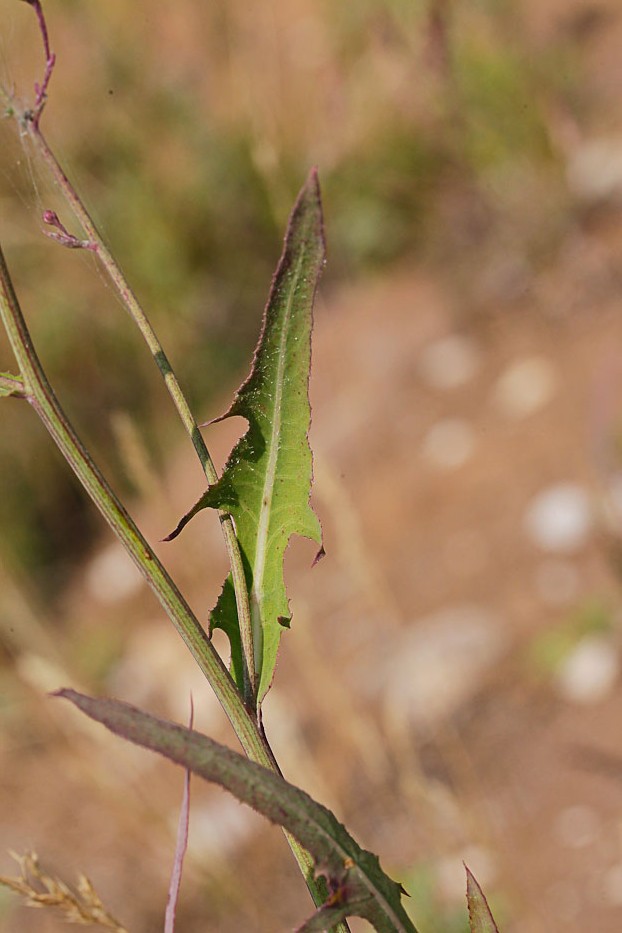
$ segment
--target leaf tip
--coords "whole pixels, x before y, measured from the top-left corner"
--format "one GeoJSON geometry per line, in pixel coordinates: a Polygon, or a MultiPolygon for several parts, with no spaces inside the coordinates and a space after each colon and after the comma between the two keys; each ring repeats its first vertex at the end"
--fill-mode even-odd
{"type": "Polygon", "coordinates": [[[496,923],[486,897],[481,887],[473,874],[464,861],[463,863],[467,878],[467,888],[466,892],[469,917],[469,921],[471,933],[499,933],[496,923]]]}
{"type": "Polygon", "coordinates": [[[205,500],[209,493],[209,487],[207,491],[182,518],[177,525],[175,529],[162,539],[163,542],[169,542],[176,538],[195,515],[204,508],[206,507],[205,500]]]}
{"type": "Polygon", "coordinates": [[[60,688],[54,691],[53,691],[48,694],[51,698],[58,698],[71,699],[70,693],[71,695],[72,691],[67,688],[60,688]]]}
{"type": "Polygon", "coordinates": [[[309,183],[319,191],[319,170],[317,165],[313,165],[310,169],[308,179],[309,183]]]}

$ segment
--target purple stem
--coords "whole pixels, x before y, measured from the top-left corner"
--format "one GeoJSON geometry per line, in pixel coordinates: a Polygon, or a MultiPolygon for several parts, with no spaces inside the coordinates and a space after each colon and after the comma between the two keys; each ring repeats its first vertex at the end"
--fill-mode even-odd
{"type": "Polygon", "coordinates": [[[41,0],[25,0],[34,10],[37,16],[41,36],[43,42],[46,60],[46,65],[43,80],[40,86],[36,81],[34,86],[36,95],[34,111],[32,119],[35,127],[38,127],[41,114],[45,105],[49,83],[53,72],[56,60],[55,53],[51,52],[47,26],[41,3],[41,0]]]}
{"type": "Polygon", "coordinates": [[[57,232],[43,231],[45,235],[68,248],[77,249],[84,249],[96,252],[98,251],[98,244],[88,239],[82,240],[70,233],[60,220],[55,212],[50,210],[46,210],[43,215],[43,220],[46,224],[55,228],[57,232]]]}

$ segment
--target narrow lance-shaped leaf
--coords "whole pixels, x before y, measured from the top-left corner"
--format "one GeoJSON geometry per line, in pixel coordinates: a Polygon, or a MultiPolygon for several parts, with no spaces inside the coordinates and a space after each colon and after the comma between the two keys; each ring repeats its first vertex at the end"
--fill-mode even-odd
{"type": "MultiPolygon", "coordinates": [[[[321,529],[309,503],[312,475],[312,457],[309,445],[310,410],[308,388],[311,353],[312,310],[316,287],[325,259],[320,193],[316,170],[312,171],[299,195],[291,215],[285,239],[284,249],[275,273],[250,374],[237,393],[229,410],[217,421],[237,414],[248,420],[248,430],[232,451],[219,482],[211,486],[170,537],[175,536],[192,516],[206,507],[221,509],[233,515],[249,593],[259,703],[271,684],[282,629],[289,626],[290,614],[283,576],[283,555],[290,537],[296,533],[321,543],[321,529]]],[[[231,642],[233,675],[240,688],[244,685],[240,634],[232,581],[228,577],[210,623],[225,630],[231,642]]]]}
{"type": "MultiPolygon", "coordinates": [[[[133,742],[163,755],[209,781],[219,784],[239,799],[289,831],[313,856],[318,874],[326,878],[329,895],[324,911],[331,924],[346,916],[357,915],[368,919],[378,933],[418,933],[401,905],[402,888],[384,873],[376,856],[362,849],[338,821],[333,813],[278,775],[202,735],[178,725],[160,720],[120,701],[87,697],[72,690],[60,690],[57,695],[70,700],[90,717],[102,723],[113,732],[133,742]]],[[[306,929],[319,929],[315,924],[306,929]]]]}
{"type": "Polygon", "coordinates": [[[467,877],[467,902],[469,915],[470,933],[500,933],[494,919],[486,898],[482,890],[474,876],[467,866],[465,865],[467,877]]]}

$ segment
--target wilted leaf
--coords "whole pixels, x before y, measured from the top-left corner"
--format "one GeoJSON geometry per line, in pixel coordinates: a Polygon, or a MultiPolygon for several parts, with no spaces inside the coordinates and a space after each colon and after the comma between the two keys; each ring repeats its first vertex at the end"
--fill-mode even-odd
{"type": "Polygon", "coordinates": [[[470,929],[471,933],[499,933],[499,931],[489,907],[485,896],[481,888],[469,868],[465,865],[467,877],[467,900],[469,915],[470,929]]]}
{"type": "Polygon", "coordinates": [[[94,699],[70,690],[62,690],[56,695],[69,699],[89,716],[130,741],[156,751],[209,781],[217,783],[272,821],[286,828],[313,855],[318,875],[325,876],[330,896],[326,906],[333,925],[336,921],[329,909],[338,908],[340,916],[357,915],[367,918],[379,933],[417,933],[401,904],[401,887],[383,872],[376,856],[360,848],[333,813],[278,775],[198,733],[151,716],[125,703],[109,699],[94,699]]]}
{"type": "MultiPolygon", "coordinates": [[[[312,171],[299,195],[290,218],[282,255],[275,273],[250,374],[237,393],[231,406],[221,419],[237,415],[246,418],[250,427],[232,451],[219,482],[212,486],[180,523],[171,538],[199,511],[209,506],[232,514],[243,559],[251,609],[255,663],[259,680],[258,699],[260,703],[271,683],[282,629],[289,626],[290,614],[283,576],[283,556],[290,537],[296,534],[321,542],[321,529],[309,503],[312,475],[312,457],[309,445],[310,409],[308,396],[313,302],[325,255],[319,185],[316,172],[312,171]]],[[[233,675],[239,687],[244,688],[241,642],[232,579],[228,577],[210,623],[226,631],[231,642],[233,675]]]]}

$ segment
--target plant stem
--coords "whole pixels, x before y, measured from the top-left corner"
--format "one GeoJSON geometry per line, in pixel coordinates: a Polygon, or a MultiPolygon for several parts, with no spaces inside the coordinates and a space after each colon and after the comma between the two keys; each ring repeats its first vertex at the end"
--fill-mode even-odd
{"type": "MultiPolygon", "coordinates": [[[[45,374],[35,349],[18,301],[2,251],[0,246],[0,315],[19,367],[23,385],[16,379],[6,376],[2,378],[18,388],[39,416],[59,449],[92,500],[123,545],[174,624],[210,684],[230,721],[247,756],[252,760],[276,772],[281,773],[256,716],[247,708],[230,675],[205,631],[155,553],[112,490],[74,430],[63,410],[45,374]]],[[[325,902],[327,892],[323,879],[315,879],[312,858],[297,841],[286,834],[313,899],[318,907],[325,902]]]]}
{"type": "MultiPolygon", "coordinates": [[[[121,268],[103,239],[76,190],[64,171],[40,130],[39,121],[29,114],[24,114],[23,122],[39,154],[51,173],[85,233],[89,249],[96,254],[147,345],[160,372],[183,425],[193,444],[209,485],[215,484],[219,478],[204,440],[172,367],[155,332],[121,268]]],[[[251,709],[255,701],[257,677],[248,591],[239,547],[232,519],[228,513],[220,511],[220,519],[232,573],[245,665],[245,700],[251,709]]]]}
{"type": "Polygon", "coordinates": [[[259,729],[252,723],[252,717],[244,707],[233,681],[207,635],[152,549],[110,487],[71,426],[46,377],[34,347],[15,294],[3,253],[0,249],[0,314],[23,378],[23,395],[35,410],[72,469],[108,523],[119,538],[171,618],[203,671],[213,685],[242,742],[256,756],[263,742],[259,729]]]}
{"type": "MultiPolygon", "coordinates": [[[[56,55],[51,51],[46,21],[40,0],[26,0],[33,8],[36,14],[46,59],[45,73],[41,85],[35,84],[36,103],[32,110],[17,112],[17,107],[12,109],[22,127],[27,130],[37,149],[56,181],[87,236],[87,240],[82,242],[71,236],[50,235],[68,246],[86,248],[97,253],[104,268],[147,344],[160,371],[182,422],[193,443],[209,485],[216,483],[218,476],[198,426],[167,357],[137,298],[126,279],[119,265],[106,245],[76,190],[68,178],[40,130],[40,120],[47,101],[47,90],[56,62],[56,55]]],[[[250,709],[256,704],[257,678],[249,597],[240,550],[231,516],[225,512],[220,512],[221,524],[230,563],[237,608],[245,666],[244,672],[245,700],[250,709]]]]}
{"type": "MultiPolygon", "coordinates": [[[[31,340],[0,247],[0,313],[20,368],[22,382],[6,374],[0,376],[0,386],[28,399],[91,498],[124,545],[184,640],[217,696],[249,758],[279,773],[279,768],[263,731],[257,706],[258,673],[255,666],[254,639],[247,584],[239,546],[231,516],[225,510],[219,513],[232,573],[244,660],[244,693],[242,697],[203,628],[152,549],[101,474],[66,417],[46,377],[31,340]]],[[[11,97],[2,89],[10,104],[10,110],[27,132],[56,181],[87,236],[86,242],[78,243],[69,235],[66,245],[82,247],[96,252],[128,312],[138,327],[161,373],[174,404],[199,458],[209,485],[218,481],[218,476],[201,433],[168,359],[138,300],[74,188],[40,130],[40,120],[47,101],[47,89],[57,60],[50,47],[46,22],[40,0],[26,0],[35,10],[45,51],[46,65],[42,85],[35,84],[36,101],[34,110],[20,112],[11,97]]],[[[316,907],[323,906],[329,893],[324,878],[316,876],[312,857],[293,836],[284,831],[316,907]]],[[[332,933],[349,933],[347,922],[341,922],[333,928],[332,933]]]]}
{"type": "Polygon", "coordinates": [[[46,21],[40,0],[26,0],[35,10],[44,47],[46,62],[44,77],[41,84],[35,84],[36,101],[33,116],[33,124],[38,125],[39,120],[47,99],[47,91],[54,68],[56,60],[55,54],[51,51],[46,21]]]}
{"type": "MultiPolygon", "coordinates": [[[[46,70],[42,84],[35,84],[36,99],[34,108],[25,110],[5,87],[0,86],[0,92],[8,105],[7,114],[15,117],[22,131],[27,134],[61,190],[74,214],[87,236],[83,242],[70,235],[60,223],[55,223],[66,235],[55,233],[47,234],[65,246],[84,248],[96,253],[128,312],[136,324],[156,363],[184,427],[192,442],[209,485],[218,482],[218,475],[204,440],[170,363],[141,305],[78,194],[40,130],[40,121],[47,99],[47,89],[55,63],[55,56],[50,49],[45,19],[39,0],[26,0],[36,11],[46,56],[46,70]]],[[[253,644],[253,632],[247,584],[242,560],[233,522],[229,514],[223,511],[219,514],[230,565],[239,621],[244,663],[245,688],[243,696],[249,709],[256,710],[256,697],[258,682],[253,644]]],[[[44,221],[51,222],[44,214],[44,221]]]]}

